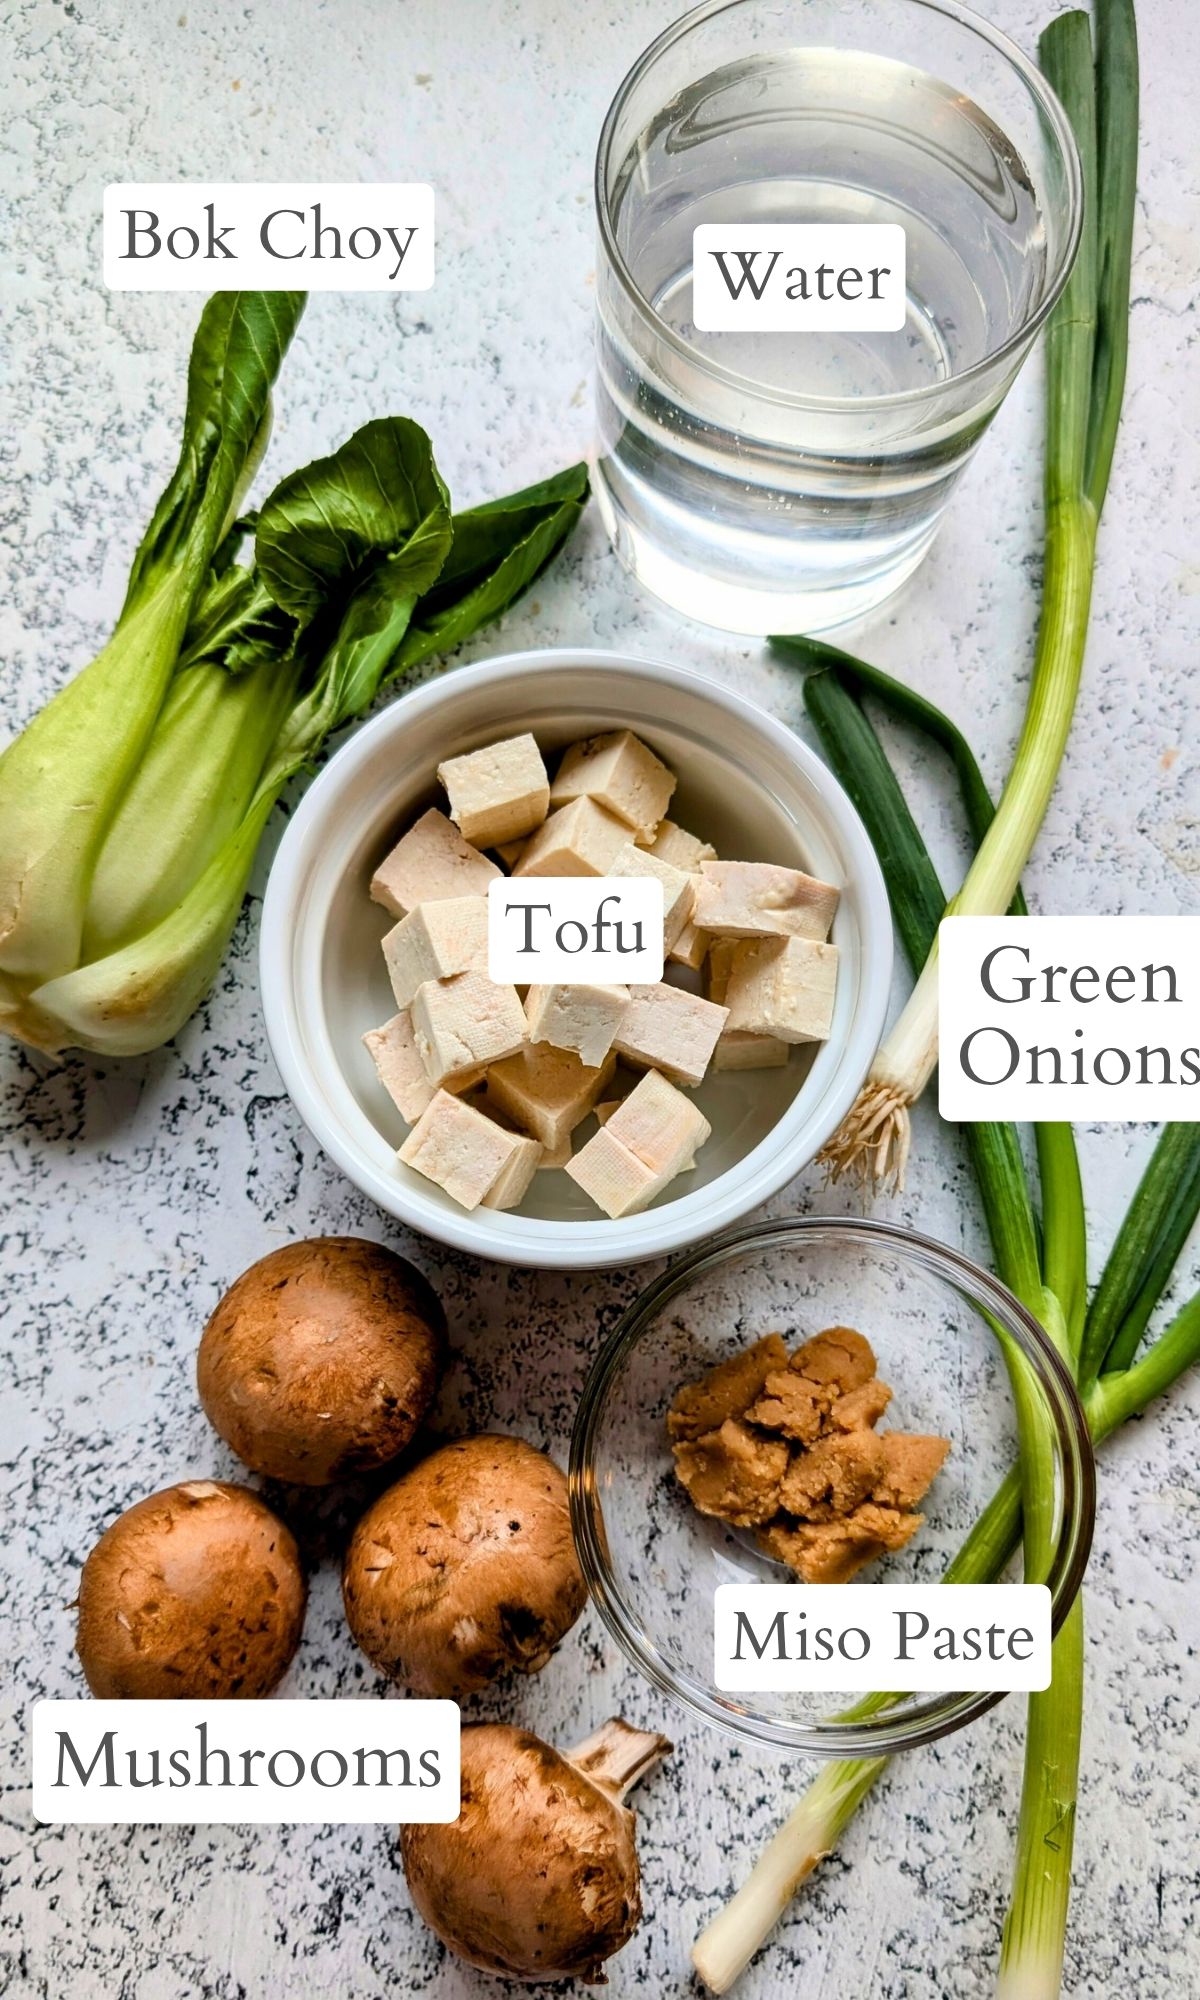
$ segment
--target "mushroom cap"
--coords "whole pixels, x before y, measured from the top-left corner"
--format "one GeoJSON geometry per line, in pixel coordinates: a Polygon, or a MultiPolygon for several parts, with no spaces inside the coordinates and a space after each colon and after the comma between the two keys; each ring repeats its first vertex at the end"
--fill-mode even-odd
{"type": "Polygon", "coordinates": [[[419,1914],[453,1952],[475,1968],[529,1982],[570,1978],[602,1982],[604,1962],[630,1939],[641,1917],[640,1879],[631,1813],[538,1736],[503,1723],[464,1726],[461,1738],[462,1801],[459,1819],[449,1824],[411,1824],[401,1828],[401,1854],[410,1892],[419,1914]]]}
{"type": "Polygon", "coordinates": [[[253,1698],[267,1694],[284,1674],[300,1639],[307,1593],[296,1543],[288,1529],[253,1491],[237,1485],[198,1480],[171,1487],[135,1503],[106,1530],[85,1561],[79,1587],[77,1651],[92,1694],[110,1698],[253,1698]]]}
{"type": "Polygon", "coordinates": [[[538,1672],[582,1610],[587,1596],[571,1537],[566,1477],[546,1455],[518,1437],[484,1434],[449,1442],[405,1473],[370,1508],[354,1531],[344,1564],[343,1591],[347,1619],[356,1642],[381,1671],[424,1696],[458,1696],[480,1690],[509,1669],[538,1672]]]}
{"type": "Polygon", "coordinates": [[[384,1246],[357,1238],[327,1237],[286,1245],[256,1263],[225,1293],[204,1330],[196,1363],[200,1400],[213,1427],[252,1471],[289,1482],[315,1486],[386,1463],[407,1447],[436,1390],[445,1348],[445,1319],[438,1299],[419,1271],[384,1246]]]}

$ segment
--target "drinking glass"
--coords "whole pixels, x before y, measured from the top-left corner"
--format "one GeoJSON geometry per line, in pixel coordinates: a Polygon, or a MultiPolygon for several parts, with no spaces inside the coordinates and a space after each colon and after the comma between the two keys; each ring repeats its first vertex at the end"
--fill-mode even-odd
{"type": "Polygon", "coordinates": [[[871,612],[904,582],[927,551],[953,489],[1067,279],[1078,242],[1082,202],[1079,158],[1066,114],[1036,67],[1006,38],[954,0],[708,0],[666,31],[638,60],[617,93],[602,130],[597,159],[598,498],[618,556],[652,592],[689,616],[738,632],[819,631],[871,612]],[[699,223],[898,223],[906,230],[906,320],[900,331],[702,332],[692,324],[692,239],[699,223]]]}

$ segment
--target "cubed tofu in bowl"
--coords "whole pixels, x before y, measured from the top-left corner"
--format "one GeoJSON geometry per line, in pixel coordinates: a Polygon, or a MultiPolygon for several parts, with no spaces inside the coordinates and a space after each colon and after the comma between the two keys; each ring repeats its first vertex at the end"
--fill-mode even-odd
{"type": "MultiPolygon", "coordinates": [[[[622,1265],[660,1256],[733,1224],[807,1166],[854,1100],[882,1031],[891,971],[891,927],[884,884],[862,827],[834,778],[792,731],[727,688],[683,669],[609,653],[563,652],[508,656],[457,669],[402,696],[364,723],[313,782],[286,829],[267,889],[260,950],[269,1039],[287,1089],[325,1151],[382,1208],[429,1235],[484,1257],[547,1268],[622,1265]],[[559,1078],[542,1112],[528,1108],[539,1087],[538,1034],[580,1011],[510,987],[478,1036],[458,1004],[480,979],[476,898],[505,873],[535,877],[557,842],[580,873],[651,869],[686,937],[704,864],[731,856],[836,888],[837,979],[824,1040],[800,1042],[786,982],[758,992],[752,1030],[704,990],[703,960],[669,959],[666,980],[679,1020],[653,1019],[662,1003],[614,1006],[611,1041],[593,1020],[580,1049],[558,1050],[588,1071],[581,1117],[575,1077],[559,1078]],[[652,1073],[692,1108],[706,1135],[660,1186],[661,1169],[610,1129],[609,1150],[632,1190],[610,1216],[567,1169],[602,1129],[594,1106],[625,1102],[652,1073]],[[442,1093],[472,1117],[441,1102],[419,1150],[426,1166],[462,1156],[469,1209],[401,1150],[442,1093]],[[437,899],[461,907],[410,927],[395,966],[401,994],[428,972],[403,1004],[389,977],[382,940],[424,903],[437,899]],[[753,1032],[787,1051],[782,1064],[749,1066],[753,1032]],[[536,1154],[481,1134],[474,1117],[536,1142],[536,1154]],[[529,738],[547,775],[544,798],[529,738]],[[507,743],[517,750],[470,761],[507,743]]],[[[793,934],[758,931],[723,943],[788,947],[793,934]]],[[[659,1143],[678,1155],[683,1124],[666,1116],[659,1143]]],[[[790,908],[791,876],[763,883],[790,908]]]]}

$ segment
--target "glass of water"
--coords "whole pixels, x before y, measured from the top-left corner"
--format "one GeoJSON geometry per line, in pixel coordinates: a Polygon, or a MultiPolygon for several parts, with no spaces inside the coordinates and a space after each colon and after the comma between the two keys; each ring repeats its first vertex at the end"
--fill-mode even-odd
{"type": "Polygon", "coordinates": [[[695,619],[745,633],[820,631],[870,612],[903,583],[926,553],[953,488],[1066,281],[1078,242],[1083,200],[1078,156],[1066,114],[1038,71],[1011,42],[954,0],[708,0],[665,32],[633,66],[608,113],[598,149],[598,498],[618,556],[659,597],[695,619]],[[900,223],[906,233],[906,319],[901,331],[701,332],[692,321],[693,232],[700,223],[900,223]]]}

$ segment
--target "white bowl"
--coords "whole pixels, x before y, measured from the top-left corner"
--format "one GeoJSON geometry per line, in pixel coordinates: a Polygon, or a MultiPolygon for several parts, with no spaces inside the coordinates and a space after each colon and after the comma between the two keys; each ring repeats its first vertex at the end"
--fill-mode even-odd
{"type": "Polygon", "coordinates": [[[884,883],[866,832],[836,780],[791,731],[756,706],[699,675],[668,665],[600,651],[559,650],[508,655],[454,670],[404,696],[362,726],[313,782],[285,832],[268,882],[261,933],[261,985],[268,1037],[284,1084],[308,1128],[347,1175],[385,1210],[432,1237],[483,1257],[529,1266],[584,1268],[632,1264],[694,1243],[742,1219],[810,1163],[853,1102],[881,1037],[890,985],[892,930],[884,883]],[[647,740],[679,777],[671,815],[731,858],[770,859],[806,868],[843,889],[832,935],[841,953],[832,1035],[807,1064],[794,1055],[786,1069],[712,1074],[696,1095],[714,1130],[690,1174],[678,1178],[650,1210],[624,1219],[607,1220],[562,1171],[540,1172],[519,1210],[467,1212],[395,1158],[406,1128],[376,1077],[360,1037],[395,1012],[379,943],[392,920],[367,894],[373,868],[416,815],[442,798],[434,776],[439,761],[505,736],[530,730],[548,751],[588,734],[625,725],[647,740]]]}

